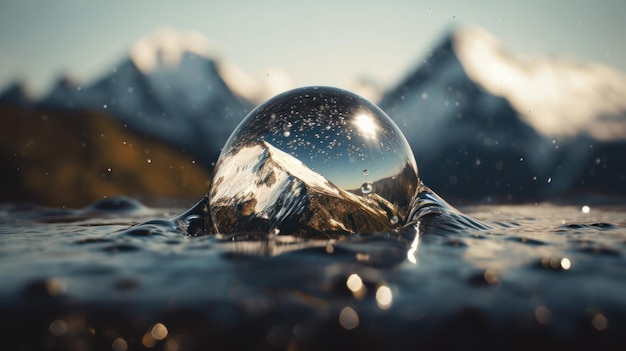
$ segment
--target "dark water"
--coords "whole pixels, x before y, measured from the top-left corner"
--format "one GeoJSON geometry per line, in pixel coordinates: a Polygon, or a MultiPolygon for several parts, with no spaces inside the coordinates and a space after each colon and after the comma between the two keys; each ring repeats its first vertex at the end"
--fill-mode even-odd
{"type": "Polygon", "coordinates": [[[584,214],[582,206],[532,205],[498,205],[465,207],[461,210],[491,225],[489,230],[446,228],[425,233],[418,227],[376,234],[361,234],[342,241],[307,240],[261,233],[190,237],[165,220],[179,215],[184,209],[147,208],[132,202],[106,201],[80,211],[5,204],[0,211],[0,322],[2,349],[91,350],[186,350],[231,349],[259,350],[390,349],[623,349],[626,344],[626,205],[594,205],[584,214]]]}

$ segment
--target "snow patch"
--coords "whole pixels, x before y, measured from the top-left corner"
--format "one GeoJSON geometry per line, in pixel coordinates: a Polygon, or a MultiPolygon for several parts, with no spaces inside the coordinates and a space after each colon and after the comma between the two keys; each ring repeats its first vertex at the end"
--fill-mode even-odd
{"type": "Polygon", "coordinates": [[[478,27],[467,27],[455,32],[453,42],[455,51],[468,75],[484,89],[494,95],[506,98],[520,114],[524,120],[545,136],[573,136],[581,134],[587,134],[596,139],[604,141],[626,139],[626,76],[620,72],[600,64],[582,63],[569,58],[548,58],[544,57],[524,58],[516,57],[504,51],[497,40],[489,33],[478,27]]]}
{"type": "Polygon", "coordinates": [[[213,46],[208,39],[198,32],[181,32],[168,28],[159,28],[151,34],[136,41],[131,48],[131,58],[134,64],[139,68],[142,73],[147,74],[155,70],[161,65],[170,68],[174,68],[178,66],[182,59],[184,53],[192,53],[202,57],[209,58],[214,55],[213,46]]]}
{"type": "Polygon", "coordinates": [[[315,188],[316,192],[323,193],[335,196],[340,196],[339,190],[331,184],[322,176],[313,171],[296,158],[274,147],[266,142],[240,148],[234,155],[228,156],[221,160],[215,175],[215,179],[222,177],[229,180],[216,187],[212,196],[215,200],[223,198],[230,199],[234,198],[247,199],[251,194],[256,201],[256,208],[269,208],[278,201],[283,193],[288,192],[291,198],[296,198],[303,195],[295,180],[299,181],[310,187],[315,188]],[[261,164],[269,161],[273,162],[277,165],[269,170],[273,173],[272,183],[268,185],[260,180],[269,175],[262,173],[264,168],[261,164]]]}

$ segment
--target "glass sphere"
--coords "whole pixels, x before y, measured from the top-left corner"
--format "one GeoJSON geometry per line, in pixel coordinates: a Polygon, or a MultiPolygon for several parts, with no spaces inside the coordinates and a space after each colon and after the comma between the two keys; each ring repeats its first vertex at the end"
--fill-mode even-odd
{"type": "Polygon", "coordinates": [[[407,218],[410,205],[419,184],[418,170],[411,148],[402,133],[391,119],[375,105],[354,93],[331,87],[305,87],[283,93],[258,106],[239,124],[226,143],[217,162],[209,194],[209,208],[216,233],[227,233],[247,231],[265,231],[309,237],[331,237],[353,233],[383,231],[403,225],[407,218]]]}

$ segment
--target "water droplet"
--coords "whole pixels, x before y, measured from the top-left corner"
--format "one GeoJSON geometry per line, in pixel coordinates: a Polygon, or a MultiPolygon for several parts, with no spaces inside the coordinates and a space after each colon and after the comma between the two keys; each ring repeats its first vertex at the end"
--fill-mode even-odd
{"type": "Polygon", "coordinates": [[[128,349],[128,345],[126,341],[122,338],[116,338],[113,342],[111,348],[112,346],[113,351],[125,351],[128,349]]]}
{"type": "Polygon", "coordinates": [[[562,258],[560,262],[560,264],[563,270],[569,270],[571,267],[571,260],[568,258],[562,258]]]}
{"type": "Polygon", "coordinates": [[[593,317],[591,323],[594,328],[599,331],[601,331],[607,328],[608,322],[607,318],[602,314],[600,313],[596,313],[593,317]]]}
{"type": "Polygon", "coordinates": [[[240,231],[269,231],[273,228],[281,228],[281,235],[325,236],[329,232],[346,234],[368,231],[382,231],[394,228],[389,217],[406,218],[410,202],[419,184],[417,168],[410,146],[396,125],[382,110],[363,98],[348,91],[327,87],[305,87],[285,92],[267,101],[252,111],[234,131],[223,148],[217,163],[209,194],[209,206],[216,233],[230,233],[240,231]],[[363,185],[363,178],[354,176],[354,169],[361,169],[369,181],[363,185]],[[364,199],[363,195],[372,193],[375,186],[377,192],[364,199]]]}
{"type": "Polygon", "coordinates": [[[582,207],[582,212],[586,214],[590,212],[590,207],[586,205],[582,207]]]}
{"type": "Polygon", "coordinates": [[[359,317],[357,312],[350,306],[345,306],[341,311],[339,315],[339,324],[344,328],[348,330],[354,329],[354,328],[358,327],[359,323],[359,317]]]}
{"type": "Polygon", "coordinates": [[[156,323],[152,328],[150,333],[152,337],[156,340],[163,340],[168,334],[168,330],[164,324],[160,323],[156,323]]]}
{"type": "Polygon", "coordinates": [[[60,336],[64,335],[67,331],[68,327],[66,322],[62,320],[54,320],[49,326],[49,330],[52,335],[56,336],[60,336]]]}
{"type": "Polygon", "coordinates": [[[362,280],[359,275],[355,273],[356,274],[351,274],[348,278],[346,282],[346,286],[353,292],[356,292],[360,290],[364,287],[362,280]]]}
{"type": "Polygon", "coordinates": [[[392,216],[390,220],[390,221],[392,225],[396,225],[397,224],[399,220],[397,216],[392,216]]]}
{"type": "Polygon", "coordinates": [[[379,308],[383,310],[386,310],[390,308],[392,304],[393,299],[393,295],[391,290],[387,285],[382,285],[377,289],[376,294],[376,302],[379,308]]]}
{"type": "Polygon", "coordinates": [[[362,194],[368,194],[372,192],[373,186],[372,188],[372,183],[368,182],[362,184],[360,189],[362,194]]]}

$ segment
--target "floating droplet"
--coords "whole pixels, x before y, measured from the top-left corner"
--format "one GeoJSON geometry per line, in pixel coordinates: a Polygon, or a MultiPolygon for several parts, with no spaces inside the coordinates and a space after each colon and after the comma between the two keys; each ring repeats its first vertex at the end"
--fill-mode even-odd
{"type": "Polygon", "coordinates": [[[359,323],[359,317],[357,312],[350,306],[345,306],[341,311],[339,315],[339,324],[344,328],[348,330],[354,329],[354,328],[358,327],[359,323]]]}
{"type": "Polygon", "coordinates": [[[62,320],[54,320],[49,326],[49,330],[52,335],[56,336],[60,336],[64,335],[67,331],[68,327],[66,322],[62,320]]]}
{"type": "Polygon", "coordinates": [[[391,306],[393,298],[393,295],[391,290],[388,286],[384,285],[382,285],[377,289],[376,294],[376,302],[379,308],[385,310],[389,309],[391,306]]]}
{"type": "Polygon", "coordinates": [[[593,317],[591,323],[594,328],[599,331],[602,331],[606,329],[608,325],[608,321],[606,317],[602,314],[600,313],[596,313],[593,317]]]}
{"type": "Polygon", "coordinates": [[[111,348],[112,346],[113,351],[125,351],[128,349],[128,345],[126,341],[122,338],[116,338],[113,342],[111,348]]]}
{"type": "Polygon", "coordinates": [[[368,182],[367,183],[363,183],[360,188],[362,194],[368,194],[372,192],[373,186],[372,188],[372,183],[368,182]]]}
{"type": "Polygon", "coordinates": [[[162,340],[168,335],[168,331],[166,327],[161,323],[157,323],[152,327],[151,332],[151,336],[156,340],[162,340]]]}
{"type": "Polygon", "coordinates": [[[279,230],[281,235],[292,234],[310,237],[346,234],[367,231],[384,231],[395,227],[389,220],[390,216],[396,216],[400,224],[407,219],[409,205],[419,183],[417,168],[410,146],[396,125],[382,110],[361,97],[348,91],[327,87],[307,87],[289,91],[270,99],[251,112],[234,131],[224,146],[217,163],[209,194],[209,207],[215,231],[221,233],[279,230]],[[355,176],[354,169],[363,171],[370,181],[364,184],[362,178],[355,176]]]}
{"type": "Polygon", "coordinates": [[[562,260],[561,258],[560,264],[563,270],[569,270],[571,267],[571,262],[569,258],[563,258],[562,260]]]}
{"type": "Polygon", "coordinates": [[[358,291],[364,287],[362,280],[358,274],[351,274],[348,278],[346,282],[346,286],[353,292],[354,292],[358,291]]]}

